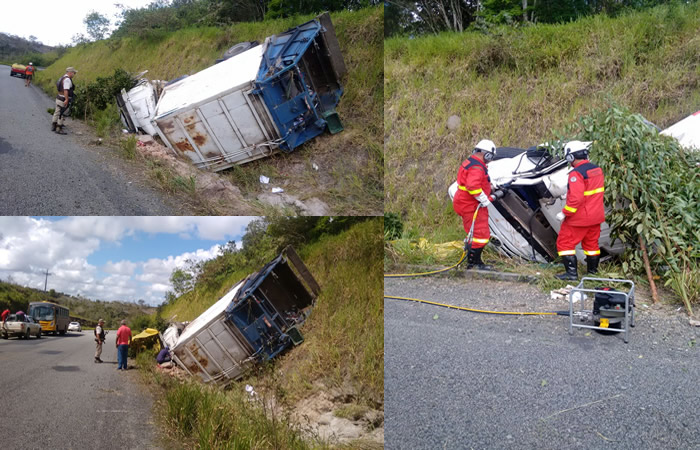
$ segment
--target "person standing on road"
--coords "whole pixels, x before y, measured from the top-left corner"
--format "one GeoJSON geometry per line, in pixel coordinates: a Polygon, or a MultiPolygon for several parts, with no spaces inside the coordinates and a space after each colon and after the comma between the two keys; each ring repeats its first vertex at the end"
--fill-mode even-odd
{"type": "Polygon", "coordinates": [[[498,190],[491,195],[491,184],[486,165],[494,158],[496,147],[492,141],[484,139],[479,142],[474,149],[472,155],[462,163],[457,176],[458,189],[453,199],[453,209],[462,217],[464,230],[468,235],[474,222],[472,242],[468,250],[467,269],[492,270],[492,266],[486,264],[482,261],[481,256],[483,249],[490,239],[490,232],[488,222],[488,206],[493,201],[503,197],[504,191],[498,190]]]}
{"type": "Polygon", "coordinates": [[[10,311],[11,310],[7,309],[3,311],[0,317],[1,318],[3,322],[5,322],[7,318],[10,313],[10,311]]]}
{"type": "Polygon", "coordinates": [[[99,318],[98,324],[94,331],[96,344],[96,349],[94,361],[96,363],[101,363],[103,362],[100,358],[102,351],[102,346],[105,341],[104,320],[99,318]]]}
{"type": "Polygon", "coordinates": [[[74,86],[72,79],[78,71],[74,68],[69,66],[66,70],[66,74],[59,79],[56,85],[57,86],[58,94],[55,101],[56,105],[52,121],[52,131],[63,135],[68,134],[63,131],[64,120],[63,115],[68,107],[73,96],[74,86]]]}
{"type": "Polygon", "coordinates": [[[580,242],[586,258],[588,274],[596,274],[600,258],[599,240],[601,229],[601,224],[605,221],[604,200],[604,175],[602,169],[588,160],[588,156],[591,142],[571,141],[565,145],[565,158],[573,168],[568,175],[568,181],[566,203],[562,211],[557,214],[557,219],[563,221],[557,240],[558,255],[562,257],[566,272],[555,276],[560,280],[578,280],[576,247],[580,242]]]}
{"type": "Polygon", "coordinates": [[[132,335],[131,330],[126,324],[126,320],[122,320],[121,325],[117,332],[116,346],[118,355],[118,370],[127,370],[127,366],[128,350],[132,339],[132,335]]]}
{"type": "Polygon", "coordinates": [[[33,74],[35,69],[32,62],[31,63],[30,61],[28,66],[26,66],[25,73],[25,87],[28,87],[31,83],[32,77],[33,79],[33,74]]]}

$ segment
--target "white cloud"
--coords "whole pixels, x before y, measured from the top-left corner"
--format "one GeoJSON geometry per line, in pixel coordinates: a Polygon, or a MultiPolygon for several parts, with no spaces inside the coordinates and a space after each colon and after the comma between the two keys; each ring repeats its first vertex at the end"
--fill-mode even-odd
{"type": "Polygon", "coordinates": [[[114,263],[110,260],[102,268],[103,271],[112,274],[132,275],[136,269],[139,265],[133,262],[124,260],[114,263]]]}
{"type": "Polygon", "coordinates": [[[220,217],[73,217],[55,221],[21,217],[0,217],[0,277],[4,280],[11,278],[15,283],[43,290],[45,279],[44,270],[49,269],[48,287],[57,291],[94,299],[132,301],[142,299],[153,305],[163,302],[163,293],[171,289],[169,279],[173,269],[184,266],[189,259],[198,262],[215,258],[219,253],[222,245],[216,244],[207,248],[161,258],[152,258],[142,261],[123,259],[115,262],[110,260],[98,267],[89,263],[88,258],[100,248],[102,241],[109,241],[107,248],[120,246],[119,240],[126,236],[138,233],[168,233],[180,236],[184,233],[191,236],[224,242],[243,233],[246,226],[253,218],[220,217]]]}

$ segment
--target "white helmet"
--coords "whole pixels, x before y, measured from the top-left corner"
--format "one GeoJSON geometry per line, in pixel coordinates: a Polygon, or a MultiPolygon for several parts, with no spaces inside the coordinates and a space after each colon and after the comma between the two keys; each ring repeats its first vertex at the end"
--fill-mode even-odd
{"type": "Polygon", "coordinates": [[[474,152],[480,151],[484,153],[484,160],[488,161],[492,160],[495,154],[496,147],[493,141],[487,139],[483,139],[474,147],[474,152]]]}
{"type": "Polygon", "coordinates": [[[575,140],[568,142],[565,146],[565,158],[567,162],[572,163],[576,159],[584,159],[588,158],[588,154],[590,146],[592,143],[591,141],[587,141],[583,142],[581,141],[575,140]]]}
{"type": "Polygon", "coordinates": [[[31,62],[29,62],[29,65],[33,65],[33,63],[31,62]]]}

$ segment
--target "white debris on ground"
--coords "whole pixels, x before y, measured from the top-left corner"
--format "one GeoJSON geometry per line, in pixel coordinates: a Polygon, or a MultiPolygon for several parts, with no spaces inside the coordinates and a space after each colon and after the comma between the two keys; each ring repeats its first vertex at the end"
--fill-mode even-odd
{"type": "MultiPolygon", "coordinates": [[[[145,156],[158,159],[169,166],[176,174],[186,179],[193,177],[195,181],[194,185],[197,193],[208,199],[216,200],[221,206],[229,207],[227,213],[234,215],[241,209],[245,212],[250,212],[251,208],[238,187],[220,175],[198,169],[189,162],[176,158],[168,148],[158,143],[150,135],[138,135],[138,141],[137,150],[145,156]]],[[[298,197],[286,194],[279,188],[274,189],[280,189],[279,194],[264,193],[257,196],[257,200],[274,207],[298,209],[305,215],[325,216],[330,214],[330,209],[327,204],[315,197],[302,201],[298,197]]],[[[260,182],[266,184],[270,181],[267,176],[260,175],[260,182]]]]}
{"type": "MultiPolygon", "coordinates": [[[[550,291],[550,298],[553,300],[560,300],[569,301],[569,296],[571,292],[575,287],[571,285],[567,285],[566,287],[550,291]]],[[[574,292],[573,296],[573,302],[575,303],[581,300],[582,292],[574,292]]],[[[583,298],[584,300],[588,298],[587,294],[583,294],[583,298]]]]}
{"type": "Polygon", "coordinates": [[[259,179],[261,184],[268,184],[270,180],[270,178],[266,176],[262,175],[260,175],[259,179]]]}

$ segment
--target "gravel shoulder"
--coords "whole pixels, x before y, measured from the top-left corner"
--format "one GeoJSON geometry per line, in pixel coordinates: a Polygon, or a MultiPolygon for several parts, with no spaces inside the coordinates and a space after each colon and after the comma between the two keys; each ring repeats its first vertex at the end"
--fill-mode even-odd
{"type": "MultiPolygon", "coordinates": [[[[626,345],[621,334],[604,335],[592,330],[574,329],[574,335],[568,335],[568,316],[495,316],[453,310],[422,304],[386,299],[385,304],[385,442],[387,448],[660,448],[700,448],[700,425],[696,415],[700,394],[700,364],[696,343],[700,337],[700,328],[688,326],[688,316],[664,306],[642,307],[638,298],[637,320],[626,345]]],[[[490,310],[532,311],[567,310],[568,302],[552,300],[532,285],[511,282],[430,277],[419,279],[385,279],[385,293],[490,310]]]]}

